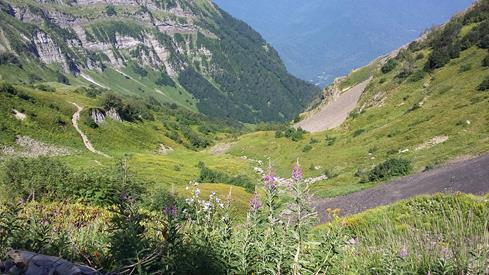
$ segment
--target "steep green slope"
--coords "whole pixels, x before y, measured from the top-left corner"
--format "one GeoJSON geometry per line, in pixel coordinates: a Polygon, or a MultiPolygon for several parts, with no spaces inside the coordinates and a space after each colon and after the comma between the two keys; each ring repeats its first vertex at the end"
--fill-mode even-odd
{"type": "Polygon", "coordinates": [[[247,184],[255,177],[250,166],[247,162],[232,156],[216,156],[204,150],[222,139],[227,139],[246,130],[240,123],[213,119],[177,106],[165,104],[159,105],[149,100],[143,101],[137,98],[120,98],[123,107],[113,107],[125,121],[119,121],[109,118],[107,103],[110,93],[104,92],[94,98],[87,96],[91,90],[83,89],[71,90],[74,87],[52,83],[55,89],[47,85],[32,87],[21,85],[11,85],[0,81],[0,167],[8,160],[20,156],[32,158],[42,156],[54,157],[77,171],[85,171],[89,174],[110,169],[121,159],[126,159],[131,171],[137,178],[151,183],[150,188],[168,188],[185,186],[190,181],[198,179],[201,173],[200,163],[213,170],[219,170],[230,176],[241,176],[242,180],[216,179],[210,183],[247,184]],[[76,109],[72,102],[84,107],[78,125],[96,149],[110,156],[106,157],[88,152],[71,122],[72,116],[76,109]],[[93,119],[94,112],[105,115],[105,120],[96,124],[93,119]],[[20,113],[23,118],[16,117],[16,113],[20,113]]]}
{"type": "MultiPolygon", "coordinates": [[[[489,95],[483,84],[489,77],[489,69],[487,65],[488,53],[486,45],[489,1],[481,1],[479,5],[454,19],[444,27],[435,30],[422,42],[414,43],[407,49],[402,51],[391,63],[396,63],[389,69],[374,69],[372,81],[360,99],[358,107],[341,127],[318,134],[306,134],[302,140],[296,142],[271,132],[262,132],[245,135],[232,147],[230,153],[237,156],[245,155],[252,158],[265,160],[270,158],[280,175],[287,176],[289,168],[299,157],[307,176],[329,175],[330,179],[315,184],[312,189],[321,196],[335,196],[371,187],[378,182],[368,180],[369,172],[377,165],[388,159],[402,158],[411,161],[414,167],[413,173],[439,165],[457,157],[480,154],[489,150],[489,95]],[[446,64],[437,63],[436,68],[425,64],[434,64],[434,60],[441,60],[446,64]]],[[[346,78],[347,87],[358,80],[346,78]]],[[[352,78],[358,78],[357,74],[352,74],[352,78]]]]}
{"type": "Polygon", "coordinates": [[[119,93],[147,98],[153,97],[162,102],[174,103],[215,117],[230,118],[246,122],[269,121],[288,121],[301,111],[318,92],[318,88],[288,74],[276,51],[262,39],[260,35],[244,23],[231,17],[207,0],[190,2],[186,1],[148,1],[143,4],[132,0],[125,0],[109,5],[104,1],[63,1],[48,3],[32,0],[13,0],[0,3],[0,55],[0,74],[4,80],[20,83],[34,83],[42,81],[58,81],[66,83],[90,83],[113,90],[119,93]]]}

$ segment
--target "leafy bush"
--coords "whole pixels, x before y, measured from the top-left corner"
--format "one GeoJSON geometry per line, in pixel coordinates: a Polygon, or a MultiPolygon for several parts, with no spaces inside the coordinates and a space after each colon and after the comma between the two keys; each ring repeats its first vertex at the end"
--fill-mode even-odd
{"type": "Polygon", "coordinates": [[[134,196],[140,196],[144,191],[144,184],[137,181],[129,174],[127,169],[121,161],[116,168],[105,171],[101,173],[91,172],[76,172],[70,169],[58,160],[47,158],[30,159],[24,158],[10,159],[5,164],[2,180],[2,186],[11,197],[21,199],[28,201],[33,200],[52,201],[73,199],[95,204],[100,205],[110,205],[117,200],[121,192],[131,193],[134,196]]]}
{"type": "Polygon", "coordinates": [[[486,55],[484,59],[483,59],[481,63],[483,67],[489,67],[489,54],[487,55],[486,55]]]}
{"type": "Polygon", "coordinates": [[[179,127],[181,130],[184,136],[188,140],[190,148],[195,149],[202,149],[206,148],[213,143],[212,142],[208,137],[207,137],[194,131],[188,127],[184,125],[180,125],[179,127]]]}
{"type": "Polygon", "coordinates": [[[413,73],[409,79],[412,82],[417,82],[423,79],[424,79],[425,75],[426,75],[425,71],[421,70],[418,70],[414,73],[413,73]]]}
{"type": "Polygon", "coordinates": [[[459,74],[460,73],[466,72],[471,70],[472,68],[470,64],[462,64],[464,65],[460,66],[459,70],[459,74]]]}
{"type": "Polygon", "coordinates": [[[278,138],[285,137],[292,140],[292,141],[296,141],[296,142],[301,140],[304,138],[304,134],[306,133],[303,129],[299,128],[296,129],[292,127],[289,127],[284,130],[282,129],[276,131],[275,133],[275,137],[278,138]]]}
{"type": "Polygon", "coordinates": [[[133,122],[139,121],[143,119],[149,120],[153,120],[154,117],[148,106],[140,99],[136,98],[132,98],[124,99],[120,96],[114,93],[110,92],[105,94],[100,100],[100,104],[107,110],[114,109],[120,115],[121,119],[126,121],[133,122]]]}
{"type": "Polygon", "coordinates": [[[331,146],[335,144],[336,143],[337,137],[327,136],[326,135],[325,141],[327,145],[327,146],[331,146]]]}
{"type": "Polygon", "coordinates": [[[312,146],[308,144],[308,145],[305,146],[302,151],[305,153],[306,153],[312,150],[314,148],[312,146]]]}
{"type": "Polygon", "coordinates": [[[278,185],[270,167],[263,181],[263,191],[260,196],[256,193],[249,199],[246,219],[237,225],[232,222],[231,204],[220,194],[212,193],[207,197],[202,197],[199,183],[192,184],[191,195],[184,202],[163,191],[154,195],[162,199],[150,211],[140,206],[138,198],[123,193],[112,206],[110,216],[106,210],[63,202],[50,204],[26,203],[0,205],[0,251],[2,255],[12,247],[50,255],[56,255],[72,261],[85,263],[109,273],[120,274],[140,273],[191,274],[366,274],[464,274],[468,269],[475,274],[485,274],[487,268],[489,203],[486,198],[463,195],[437,195],[430,197],[420,197],[340,219],[337,210],[327,210],[324,216],[329,222],[316,228],[318,217],[311,204],[310,185],[301,177],[302,173],[298,164],[293,170],[293,179],[289,185],[278,185]]]}
{"type": "Polygon", "coordinates": [[[0,92],[5,93],[12,95],[16,95],[17,93],[17,89],[15,87],[8,83],[4,82],[0,82],[0,92]]]}
{"type": "Polygon", "coordinates": [[[142,77],[146,77],[148,75],[148,71],[144,68],[141,66],[137,64],[135,64],[132,66],[132,70],[137,74],[142,77]]]}
{"type": "Polygon", "coordinates": [[[255,186],[250,179],[244,176],[239,176],[233,177],[223,172],[210,169],[210,168],[206,167],[205,163],[199,162],[200,173],[199,177],[196,181],[203,183],[222,183],[229,184],[237,186],[242,187],[248,192],[252,192],[255,190],[255,186]]]}
{"type": "Polygon", "coordinates": [[[105,7],[105,11],[107,16],[113,16],[117,15],[117,13],[114,5],[110,4],[105,7]]]}
{"type": "Polygon", "coordinates": [[[71,190],[70,186],[71,178],[71,171],[59,161],[47,158],[32,159],[22,158],[10,160],[6,162],[2,180],[3,187],[12,197],[21,198],[25,200],[46,199],[53,199],[63,197],[67,190],[71,190]]]}
{"type": "Polygon", "coordinates": [[[480,91],[484,91],[489,90],[489,77],[485,77],[487,78],[479,85],[478,90],[480,91]]]}
{"type": "Polygon", "coordinates": [[[386,74],[390,72],[395,69],[398,64],[396,60],[394,59],[390,59],[386,62],[387,63],[383,65],[381,69],[382,73],[386,74]]]}
{"type": "Polygon", "coordinates": [[[22,68],[22,65],[19,60],[14,54],[10,53],[0,53],[0,65],[12,65],[22,68]]]}
{"type": "Polygon", "coordinates": [[[161,86],[167,86],[176,87],[176,84],[170,76],[168,76],[168,74],[162,72],[160,75],[160,76],[155,82],[156,85],[161,86]]]}
{"type": "Polygon", "coordinates": [[[275,138],[280,138],[284,137],[284,135],[283,131],[279,130],[275,131],[275,138]]]}
{"type": "Polygon", "coordinates": [[[99,126],[94,120],[90,114],[89,113],[86,119],[86,123],[90,128],[95,129],[99,127],[99,126]]]}
{"type": "Polygon", "coordinates": [[[397,78],[402,79],[404,79],[408,77],[412,74],[414,69],[414,65],[411,62],[407,61],[409,62],[405,62],[400,70],[398,76],[397,74],[397,78]]]}
{"type": "Polygon", "coordinates": [[[412,169],[411,161],[403,159],[389,159],[383,163],[379,164],[370,171],[368,175],[368,179],[370,182],[386,180],[391,178],[391,177],[407,175],[412,169]]]}
{"type": "Polygon", "coordinates": [[[61,72],[57,72],[57,81],[60,83],[64,84],[69,85],[70,83],[69,79],[62,73],[61,72]]]}
{"type": "Polygon", "coordinates": [[[450,57],[449,53],[447,49],[439,49],[437,50],[432,52],[428,59],[428,60],[425,66],[425,70],[429,72],[434,70],[435,69],[440,68],[446,65],[450,61],[450,57]]]}
{"type": "Polygon", "coordinates": [[[355,130],[353,133],[353,137],[357,137],[366,131],[365,130],[365,129],[360,128],[360,129],[355,130]]]}
{"type": "Polygon", "coordinates": [[[55,92],[56,90],[56,89],[46,84],[39,84],[35,86],[36,89],[47,92],[55,92]]]}

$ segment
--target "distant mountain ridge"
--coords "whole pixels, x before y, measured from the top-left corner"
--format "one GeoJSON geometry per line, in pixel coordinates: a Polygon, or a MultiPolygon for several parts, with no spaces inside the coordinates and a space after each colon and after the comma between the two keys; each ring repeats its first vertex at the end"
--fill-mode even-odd
{"type": "Polygon", "coordinates": [[[233,18],[207,0],[184,1],[180,0],[115,0],[111,1],[93,0],[10,0],[0,2],[0,51],[3,61],[0,66],[10,66],[2,76],[5,80],[29,83],[67,78],[77,77],[75,82],[89,83],[131,95],[156,98],[160,102],[173,102],[215,117],[228,118],[246,122],[269,121],[286,121],[295,117],[319,92],[318,88],[289,74],[275,50],[257,33],[245,23],[233,18]]]}
{"type": "Polygon", "coordinates": [[[305,1],[283,0],[251,0],[247,1],[231,0],[214,0],[217,4],[237,18],[244,20],[257,30],[277,49],[288,68],[290,72],[302,78],[321,84],[328,84],[336,77],[347,74],[350,70],[365,65],[375,58],[413,40],[426,29],[435,24],[440,24],[446,21],[457,12],[466,8],[473,0],[444,1],[436,0],[423,1],[383,0],[379,1],[367,0],[335,0],[329,1],[315,0],[305,1]]]}

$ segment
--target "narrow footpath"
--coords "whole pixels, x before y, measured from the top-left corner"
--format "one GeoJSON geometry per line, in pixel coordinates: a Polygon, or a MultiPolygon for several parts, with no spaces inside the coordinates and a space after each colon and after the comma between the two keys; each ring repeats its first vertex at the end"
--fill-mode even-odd
{"type": "Polygon", "coordinates": [[[73,115],[72,119],[72,123],[77,132],[79,133],[87,150],[96,154],[101,155],[105,157],[109,157],[108,155],[95,149],[92,144],[88,138],[81,130],[78,125],[78,120],[80,119],[80,115],[83,109],[84,108],[80,106],[75,103],[71,103],[77,108],[77,110],[73,115]]]}

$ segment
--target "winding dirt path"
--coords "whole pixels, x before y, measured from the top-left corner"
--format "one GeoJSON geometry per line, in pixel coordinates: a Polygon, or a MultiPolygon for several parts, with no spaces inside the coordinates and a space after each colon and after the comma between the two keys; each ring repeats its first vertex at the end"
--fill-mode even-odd
{"type": "Polygon", "coordinates": [[[322,222],[326,221],[326,209],[341,209],[340,215],[345,216],[362,212],[368,209],[383,205],[391,204],[400,200],[407,199],[419,195],[441,193],[454,193],[459,192],[478,195],[482,195],[489,192],[489,154],[472,159],[459,161],[445,166],[411,176],[408,176],[376,187],[340,197],[319,200],[315,203],[315,207],[318,212],[322,222]]]}
{"type": "Polygon", "coordinates": [[[80,106],[75,103],[71,103],[77,108],[77,111],[73,114],[72,121],[73,126],[80,135],[86,148],[91,152],[101,155],[105,157],[109,157],[108,155],[101,152],[95,149],[88,138],[81,130],[78,125],[78,120],[80,119],[80,115],[83,109],[84,108],[80,106]]]}
{"type": "Polygon", "coordinates": [[[370,78],[351,88],[340,95],[336,100],[324,105],[316,112],[302,121],[301,121],[294,126],[299,127],[309,132],[320,132],[340,126],[346,119],[351,111],[353,111],[357,105],[359,98],[369,83],[372,78],[370,78]]]}

